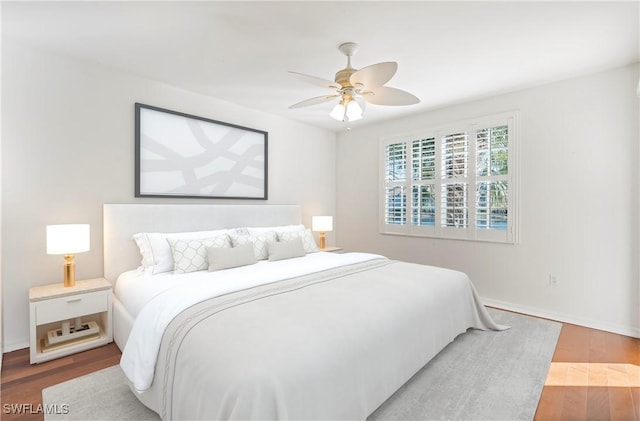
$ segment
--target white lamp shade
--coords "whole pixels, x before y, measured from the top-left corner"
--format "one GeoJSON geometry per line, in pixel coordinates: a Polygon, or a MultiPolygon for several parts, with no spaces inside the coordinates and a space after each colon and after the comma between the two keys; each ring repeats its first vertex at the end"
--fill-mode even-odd
{"type": "Polygon", "coordinates": [[[347,103],[346,112],[346,116],[348,121],[355,121],[361,119],[362,119],[363,114],[363,110],[359,103],[354,100],[352,100],[347,103]]]}
{"type": "Polygon", "coordinates": [[[336,120],[346,122],[354,121],[362,119],[365,105],[364,99],[363,101],[361,97],[354,99],[350,99],[347,101],[342,101],[337,104],[333,109],[329,115],[336,120]]]}
{"type": "Polygon", "coordinates": [[[338,121],[344,121],[345,115],[345,107],[342,102],[340,102],[333,108],[330,114],[330,116],[334,119],[338,121]]]}
{"type": "Polygon", "coordinates": [[[325,232],[333,230],[333,216],[312,216],[312,230],[315,231],[325,232]]]}
{"type": "Polygon", "coordinates": [[[50,225],[46,226],[46,236],[47,254],[73,254],[90,251],[90,224],[65,224],[63,225],[50,225]]]}

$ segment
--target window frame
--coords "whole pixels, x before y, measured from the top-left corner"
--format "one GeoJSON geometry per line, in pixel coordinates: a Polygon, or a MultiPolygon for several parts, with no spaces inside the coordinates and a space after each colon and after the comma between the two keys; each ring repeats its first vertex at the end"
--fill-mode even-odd
{"type": "MultiPolygon", "coordinates": [[[[517,244],[518,240],[518,225],[519,191],[518,178],[519,111],[513,110],[507,112],[446,124],[409,133],[382,137],[379,142],[379,232],[383,234],[427,237],[517,244]],[[506,175],[477,175],[477,143],[478,133],[484,129],[504,126],[508,126],[507,164],[508,170],[506,175]],[[507,203],[507,229],[478,228],[476,224],[478,211],[476,190],[479,182],[490,182],[493,181],[506,181],[508,186],[507,203]],[[442,226],[442,189],[444,184],[466,183],[467,193],[466,198],[467,208],[466,227],[442,226]],[[442,141],[443,137],[461,133],[467,133],[467,155],[466,176],[443,178],[443,152],[442,141]],[[413,181],[413,141],[423,142],[432,138],[435,143],[435,175],[433,179],[413,181]],[[433,184],[435,195],[435,218],[434,225],[414,225],[413,187],[433,184]],[[406,156],[404,180],[387,182],[386,153],[387,145],[405,143],[406,156]],[[405,195],[404,200],[406,204],[404,224],[388,224],[386,218],[387,188],[393,186],[404,187],[405,195]]],[[[418,205],[421,201],[419,196],[418,205]]]]}

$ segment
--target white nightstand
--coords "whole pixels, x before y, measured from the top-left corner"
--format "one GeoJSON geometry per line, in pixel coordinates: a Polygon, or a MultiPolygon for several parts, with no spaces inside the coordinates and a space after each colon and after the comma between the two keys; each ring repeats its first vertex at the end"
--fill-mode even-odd
{"type": "Polygon", "coordinates": [[[87,280],[77,281],[75,286],[65,288],[62,283],[29,288],[30,314],[30,360],[31,364],[42,362],[99,346],[112,342],[113,338],[112,327],[112,284],[103,278],[96,278],[87,280]],[[94,334],[54,343],[47,344],[45,340],[49,331],[60,329],[63,321],[71,321],[73,326],[75,318],[81,318],[82,323],[96,322],[99,332],[94,334]]]}
{"type": "Polygon", "coordinates": [[[344,249],[342,247],[328,246],[323,249],[319,249],[319,251],[328,252],[337,252],[339,253],[344,251],[344,249]]]}

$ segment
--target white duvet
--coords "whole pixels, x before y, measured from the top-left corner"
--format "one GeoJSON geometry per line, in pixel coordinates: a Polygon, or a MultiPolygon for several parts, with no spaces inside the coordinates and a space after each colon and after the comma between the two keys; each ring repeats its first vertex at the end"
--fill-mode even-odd
{"type": "Polygon", "coordinates": [[[261,261],[253,265],[215,272],[202,271],[178,275],[167,273],[156,275],[141,271],[126,272],[116,284],[116,296],[136,318],[130,336],[123,352],[120,364],[126,376],[138,391],[147,390],[153,382],[155,366],[162,337],[167,326],[180,312],[191,306],[207,299],[290,278],[384,257],[379,255],[364,253],[352,253],[340,254],[320,252],[309,254],[304,257],[273,262],[261,261]]]}

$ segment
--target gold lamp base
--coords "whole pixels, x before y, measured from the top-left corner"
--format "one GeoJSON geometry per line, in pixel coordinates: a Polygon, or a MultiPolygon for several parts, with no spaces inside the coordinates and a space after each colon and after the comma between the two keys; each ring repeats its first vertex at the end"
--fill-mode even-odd
{"type": "Polygon", "coordinates": [[[75,264],[73,260],[74,256],[75,255],[69,254],[64,256],[65,261],[63,267],[63,271],[64,287],[71,287],[75,286],[75,264]]]}
{"type": "Polygon", "coordinates": [[[320,232],[320,236],[319,237],[320,243],[319,248],[321,249],[325,249],[326,245],[326,237],[325,232],[320,232]]]}

